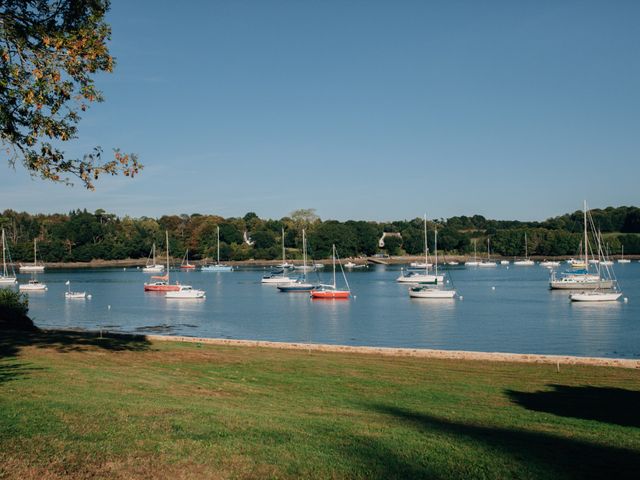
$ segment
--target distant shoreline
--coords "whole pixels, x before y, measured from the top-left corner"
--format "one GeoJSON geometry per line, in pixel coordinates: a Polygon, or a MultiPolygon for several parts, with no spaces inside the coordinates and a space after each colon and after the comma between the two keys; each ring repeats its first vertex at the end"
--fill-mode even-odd
{"type": "MultiPolygon", "coordinates": [[[[147,262],[146,258],[134,259],[106,260],[97,259],[86,262],[44,262],[47,269],[106,268],[113,268],[120,267],[124,268],[145,266],[147,262]]],[[[410,256],[395,256],[387,258],[375,257],[349,257],[341,259],[342,263],[349,261],[359,264],[389,264],[396,265],[424,261],[424,256],[412,255],[410,256]]],[[[239,261],[224,261],[225,264],[241,267],[268,267],[281,264],[282,260],[252,260],[239,261]]],[[[439,264],[444,264],[451,261],[456,261],[462,264],[466,261],[473,260],[473,256],[465,255],[439,255],[439,264]]],[[[531,256],[530,259],[538,262],[545,260],[561,261],[579,257],[563,256],[554,257],[548,256],[531,256]]],[[[493,261],[507,260],[513,262],[514,257],[491,256],[493,261]]],[[[634,262],[640,260],[640,255],[628,255],[624,257],[634,262]]],[[[327,265],[331,264],[331,259],[323,259],[312,262],[327,265]]],[[[178,266],[181,258],[172,258],[170,262],[173,266],[178,266]]],[[[193,265],[200,266],[207,263],[203,261],[192,261],[193,265]]],[[[301,260],[286,260],[297,265],[303,265],[301,260]]],[[[480,255],[476,258],[480,261],[485,260],[485,256],[480,255]]],[[[621,257],[616,255],[611,257],[614,262],[621,257]]],[[[19,264],[15,262],[14,267],[17,272],[19,264]]],[[[433,263],[433,256],[429,259],[433,263]]],[[[28,265],[28,261],[23,263],[28,265]]]]}

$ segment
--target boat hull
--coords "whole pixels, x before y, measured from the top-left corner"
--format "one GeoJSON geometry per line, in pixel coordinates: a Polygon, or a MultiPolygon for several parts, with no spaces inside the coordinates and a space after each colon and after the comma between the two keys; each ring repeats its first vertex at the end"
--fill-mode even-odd
{"type": "Polygon", "coordinates": [[[87,298],[87,296],[86,292],[65,292],[65,298],[70,299],[83,299],[87,298]]]}
{"type": "Polygon", "coordinates": [[[0,277],[0,285],[12,285],[16,283],[17,283],[17,279],[14,277],[0,277]]]}
{"type": "Polygon", "coordinates": [[[207,297],[204,291],[192,291],[188,292],[176,291],[170,291],[165,294],[165,298],[170,299],[179,299],[188,300],[203,299],[207,297]]]}
{"type": "Polygon", "coordinates": [[[180,290],[180,285],[162,284],[144,284],[144,291],[167,292],[174,292],[180,290]]]}
{"type": "Polygon", "coordinates": [[[617,292],[613,292],[609,293],[605,292],[582,292],[570,295],[571,301],[576,302],[596,302],[613,301],[617,301],[623,293],[617,292]]]}
{"type": "Polygon", "coordinates": [[[535,262],[531,260],[523,260],[519,261],[514,261],[513,264],[517,266],[534,266],[535,264],[535,262]]]}
{"type": "Polygon", "coordinates": [[[348,299],[350,296],[350,291],[344,291],[338,290],[332,291],[315,290],[311,291],[311,295],[310,295],[312,299],[348,299]]]}
{"type": "Polygon", "coordinates": [[[584,290],[609,289],[613,287],[613,280],[580,281],[565,281],[558,280],[550,282],[550,289],[569,290],[584,290]]]}
{"type": "Polygon", "coordinates": [[[318,287],[316,285],[304,283],[292,283],[290,284],[277,284],[277,288],[282,292],[288,293],[305,292],[309,292],[318,287]]]}
{"type": "Polygon", "coordinates": [[[22,291],[46,291],[48,286],[44,285],[39,285],[35,286],[31,285],[19,285],[19,290],[22,291]]]}
{"type": "Polygon", "coordinates": [[[44,266],[23,265],[22,264],[19,268],[20,273],[21,272],[44,272],[45,268],[44,266]]]}
{"type": "Polygon", "coordinates": [[[275,285],[280,284],[285,284],[294,282],[294,279],[289,277],[281,276],[275,276],[273,277],[264,277],[261,279],[261,283],[266,284],[271,284],[275,285]]]}
{"type": "Polygon", "coordinates": [[[233,267],[232,266],[224,265],[210,265],[206,266],[202,266],[201,271],[206,272],[229,272],[233,271],[233,267]]]}
{"type": "Polygon", "coordinates": [[[151,266],[149,267],[143,267],[142,272],[145,273],[159,273],[164,271],[164,266],[151,266]]]}
{"type": "Polygon", "coordinates": [[[412,298],[439,299],[449,299],[454,298],[456,294],[455,290],[426,289],[425,289],[409,289],[409,296],[412,298]]]}
{"type": "Polygon", "coordinates": [[[444,280],[444,275],[416,275],[400,276],[395,280],[399,283],[408,283],[412,284],[423,283],[427,283],[431,284],[442,283],[444,280]]]}

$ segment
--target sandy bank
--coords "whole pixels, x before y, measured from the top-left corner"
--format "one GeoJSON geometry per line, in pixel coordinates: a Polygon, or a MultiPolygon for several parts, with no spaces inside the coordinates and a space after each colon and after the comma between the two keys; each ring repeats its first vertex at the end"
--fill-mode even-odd
{"type": "MultiPolygon", "coordinates": [[[[303,343],[262,341],[159,335],[135,335],[153,341],[183,342],[213,345],[245,347],[254,347],[280,349],[321,352],[366,354],[396,357],[406,357],[477,361],[528,363],[559,365],[603,366],[625,368],[640,369],[640,359],[630,359],[591,357],[583,357],[564,355],[527,354],[428,349],[410,348],[375,347],[303,343]]],[[[112,335],[119,336],[128,334],[103,332],[104,335],[112,335]]]]}

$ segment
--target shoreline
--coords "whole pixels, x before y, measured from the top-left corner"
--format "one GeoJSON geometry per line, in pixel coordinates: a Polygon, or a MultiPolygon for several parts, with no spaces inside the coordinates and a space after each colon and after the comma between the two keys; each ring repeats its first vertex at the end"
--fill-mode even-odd
{"type": "MultiPolygon", "coordinates": [[[[92,260],[88,262],[45,262],[46,269],[74,269],[89,268],[144,267],[148,261],[145,257],[138,259],[102,260],[92,260]]],[[[351,261],[357,264],[385,264],[398,265],[424,261],[424,256],[413,255],[411,256],[395,256],[387,258],[375,257],[346,257],[340,260],[344,262],[351,261]]],[[[237,267],[268,267],[280,264],[283,260],[257,260],[252,259],[240,261],[227,261],[223,263],[237,267]]],[[[444,265],[446,261],[457,261],[463,266],[464,262],[474,258],[468,255],[438,255],[445,259],[438,263],[444,265]]],[[[529,256],[530,259],[538,262],[543,260],[562,261],[576,257],[564,256],[551,257],[529,256]]],[[[493,261],[508,260],[513,263],[514,257],[502,257],[497,255],[492,257],[493,261]]],[[[640,260],[640,255],[628,255],[624,257],[634,262],[640,260]]],[[[331,265],[331,259],[321,259],[314,262],[326,265],[331,265]]],[[[181,259],[172,257],[170,262],[176,269],[181,259]]],[[[293,262],[297,265],[302,265],[302,261],[297,259],[288,259],[288,261],[293,262]]],[[[193,265],[200,266],[208,262],[200,261],[193,261],[193,265]]],[[[611,256],[612,261],[616,261],[621,256],[611,256]]],[[[17,272],[19,267],[17,262],[13,264],[17,272]]],[[[479,255],[479,259],[485,258],[479,255]]]]}
{"type": "Polygon", "coordinates": [[[455,350],[391,347],[357,346],[310,343],[269,341],[162,335],[128,333],[103,330],[59,329],[40,329],[46,333],[83,333],[111,337],[135,337],[153,341],[187,343],[197,343],[218,346],[247,347],[315,352],[377,355],[391,357],[407,357],[433,359],[473,361],[483,361],[505,363],[519,363],[556,365],[559,369],[561,365],[611,367],[633,369],[640,369],[640,359],[609,358],[603,357],[584,357],[568,355],[511,353],[505,352],[490,352],[455,350]]]}

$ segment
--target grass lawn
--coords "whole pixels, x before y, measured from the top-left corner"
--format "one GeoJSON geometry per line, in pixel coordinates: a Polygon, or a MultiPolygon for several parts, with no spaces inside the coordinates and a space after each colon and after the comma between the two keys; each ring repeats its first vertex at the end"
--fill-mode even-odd
{"type": "Polygon", "coordinates": [[[187,344],[118,338],[102,339],[76,333],[13,335],[0,333],[0,478],[289,478],[612,478],[640,478],[640,371],[601,367],[563,366],[558,374],[555,366],[424,359],[187,344]]]}

